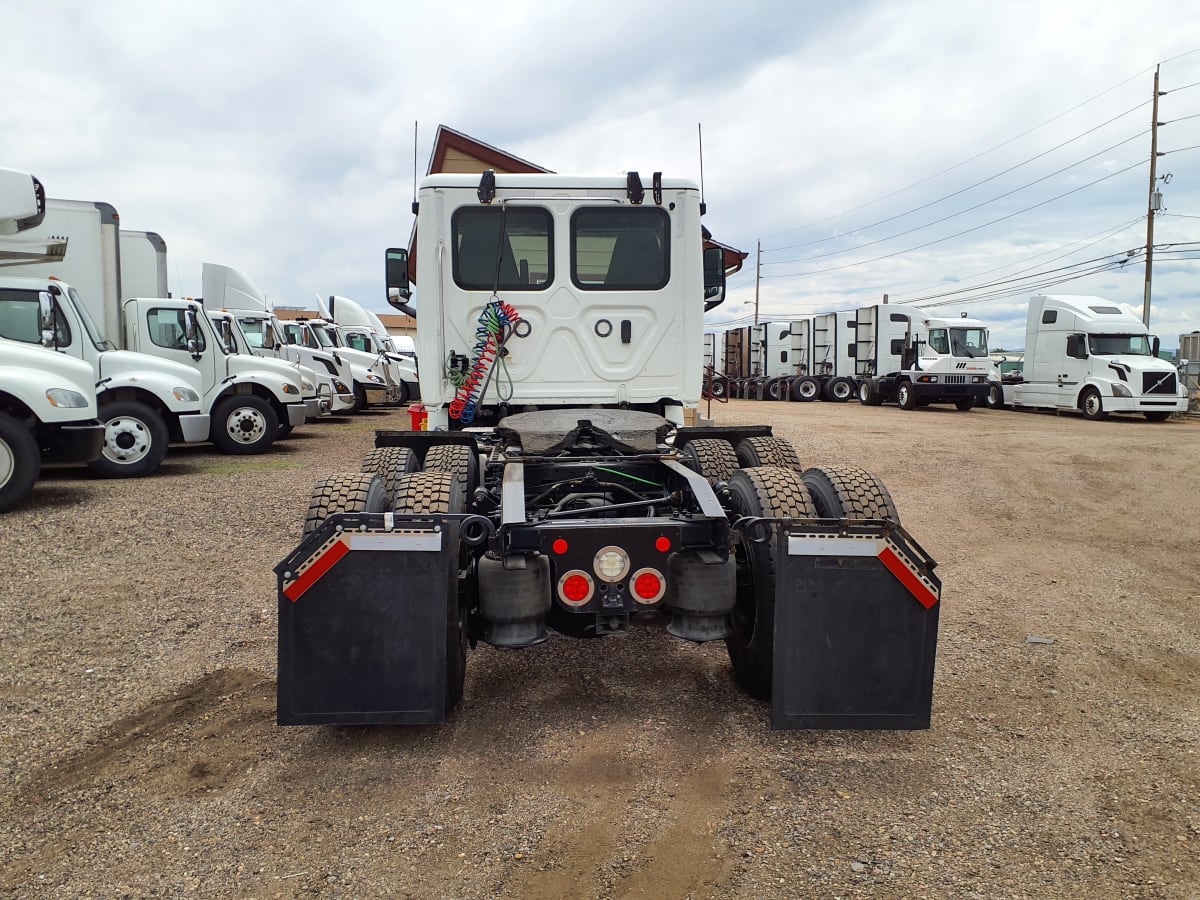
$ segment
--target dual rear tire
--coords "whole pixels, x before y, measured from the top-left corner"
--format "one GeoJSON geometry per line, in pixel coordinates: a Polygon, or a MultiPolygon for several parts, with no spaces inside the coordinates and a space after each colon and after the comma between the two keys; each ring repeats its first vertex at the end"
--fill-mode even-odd
{"type": "MultiPolygon", "coordinates": [[[[812,467],[802,472],[779,466],[762,466],[737,470],[729,481],[731,510],[736,517],[782,518],[885,519],[900,521],[889,492],[878,478],[855,466],[812,467]]],[[[731,618],[731,633],[726,643],[736,681],[753,697],[767,701],[771,695],[774,660],[774,638],[777,542],[772,539],[759,542],[743,536],[734,549],[737,559],[736,602],[731,618]]]]}

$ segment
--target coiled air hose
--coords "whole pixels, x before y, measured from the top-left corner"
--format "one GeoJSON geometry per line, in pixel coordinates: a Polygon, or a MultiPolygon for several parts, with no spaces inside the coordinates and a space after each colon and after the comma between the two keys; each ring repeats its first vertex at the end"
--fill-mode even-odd
{"type": "Polygon", "coordinates": [[[473,423],[477,406],[490,380],[498,360],[503,364],[501,353],[503,346],[511,336],[516,325],[521,319],[515,308],[494,296],[480,313],[475,333],[476,341],[472,351],[473,357],[465,378],[457,387],[456,395],[449,405],[449,416],[466,424],[473,423]]]}

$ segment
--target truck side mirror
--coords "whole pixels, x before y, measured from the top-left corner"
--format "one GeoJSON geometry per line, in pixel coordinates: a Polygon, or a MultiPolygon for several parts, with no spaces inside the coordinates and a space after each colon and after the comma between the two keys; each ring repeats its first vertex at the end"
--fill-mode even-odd
{"type": "Polygon", "coordinates": [[[1084,334],[1072,334],[1067,336],[1067,345],[1066,352],[1068,357],[1079,359],[1084,359],[1088,358],[1084,334]]]}
{"type": "Polygon", "coordinates": [[[1153,336],[1151,344],[1152,354],[1153,358],[1158,358],[1160,349],[1160,338],[1157,336],[1153,336]]]}
{"type": "Polygon", "coordinates": [[[198,331],[199,327],[196,313],[194,309],[189,307],[184,310],[185,332],[185,336],[187,344],[187,351],[191,356],[194,361],[199,361],[202,355],[199,348],[199,342],[198,331]]]}
{"type": "Polygon", "coordinates": [[[38,293],[39,305],[40,341],[43,346],[50,348],[57,347],[56,317],[54,301],[49,291],[42,291],[38,293]]]}
{"type": "Polygon", "coordinates": [[[704,250],[703,255],[704,285],[704,308],[706,312],[718,306],[724,302],[726,289],[726,279],[724,263],[724,250],[720,247],[709,247],[704,250]]]}

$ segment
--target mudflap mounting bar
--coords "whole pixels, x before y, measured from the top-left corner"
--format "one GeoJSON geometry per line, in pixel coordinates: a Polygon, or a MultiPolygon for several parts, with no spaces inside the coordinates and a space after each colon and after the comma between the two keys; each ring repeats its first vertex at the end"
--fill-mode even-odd
{"type": "Polygon", "coordinates": [[[772,726],[777,729],[921,729],[930,727],[941,583],[932,571],[936,564],[898,524],[888,521],[776,521],[776,576],[772,706],[772,726]]]}
{"type": "Polygon", "coordinates": [[[479,517],[456,515],[404,516],[344,513],[331,516],[275,568],[278,580],[278,673],[277,720],[280,725],[323,724],[411,724],[444,722],[447,714],[447,654],[452,643],[458,641],[460,540],[465,530],[486,538],[486,530],[475,526],[479,517]]]}

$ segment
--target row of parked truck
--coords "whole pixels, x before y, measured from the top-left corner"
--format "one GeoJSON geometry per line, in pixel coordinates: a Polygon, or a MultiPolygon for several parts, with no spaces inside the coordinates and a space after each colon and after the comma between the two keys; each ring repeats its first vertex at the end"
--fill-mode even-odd
{"type": "Polygon", "coordinates": [[[966,316],[945,318],[928,315],[920,309],[885,303],[793,321],[771,322],[705,335],[705,385],[708,396],[766,400],[845,401],[857,397],[865,406],[895,401],[903,409],[950,402],[963,411],[974,407],[1077,410],[1087,419],[1101,419],[1112,413],[1140,413],[1155,422],[1187,409],[1187,397],[1173,364],[1159,357],[1159,343],[1137,316],[1112,301],[1092,296],[1040,295],[1031,298],[1027,311],[1026,340],[1020,366],[1007,366],[1007,359],[989,356],[987,324],[966,316]]]}
{"type": "Polygon", "coordinates": [[[158,470],[171,443],[208,441],[228,454],[262,453],[301,424],[330,414],[360,411],[373,403],[403,404],[418,392],[415,356],[393,345],[378,317],[347,298],[333,297],[319,305],[321,318],[280,321],[264,295],[244,273],[227,266],[204,264],[202,298],[172,298],[167,287],[166,243],[154,232],[123,230],[114,207],[104,203],[48,199],[40,181],[27,173],[0,169],[0,513],[28,498],[43,462],[80,463],[107,477],[141,477],[158,470]]]}

